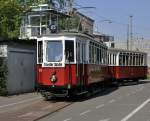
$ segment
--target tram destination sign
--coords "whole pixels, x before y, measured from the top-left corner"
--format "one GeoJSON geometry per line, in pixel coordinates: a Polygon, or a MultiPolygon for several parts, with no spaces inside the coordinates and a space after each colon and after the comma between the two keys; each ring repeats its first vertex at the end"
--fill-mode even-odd
{"type": "Polygon", "coordinates": [[[7,46],[5,45],[0,45],[0,57],[7,57],[7,46]]]}
{"type": "Polygon", "coordinates": [[[44,67],[62,67],[63,66],[62,63],[44,63],[44,67]]]}

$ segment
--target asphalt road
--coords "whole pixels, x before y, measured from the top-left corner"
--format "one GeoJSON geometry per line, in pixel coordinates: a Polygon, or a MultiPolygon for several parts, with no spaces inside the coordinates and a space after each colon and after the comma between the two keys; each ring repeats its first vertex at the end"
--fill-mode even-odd
{"type": "Polygon", "coordinates": [[[146,80],[147,81],[141,81],[141,83],[137,85],[135,85],[131,83],[126,84],[126,86],[122,86],[117,89],[115,88],[111,88],[104,92],[96,95],[88,99],[79,100],[71,105],[50,115],[39,120],[40,121],[150,121],[150,81],[146,80]]]}
{"type": "Polygon", "coordinates": [[[105,91],[91,97],[87,99],[83,98],[78,99],[73,102],[72,101],[72,100],[60,99],[49,101],[44,101],[40,94],[34,93],[30,93],[26,94],[7,97],[0,97],[0,121],[55,121],[150,121],[150,81],[146,80],[148,81],[141,81],[141,84],[137,85],[133,85],[130,83],[125,86],[122,86],[118,88],[110,88],[105,91]]]}

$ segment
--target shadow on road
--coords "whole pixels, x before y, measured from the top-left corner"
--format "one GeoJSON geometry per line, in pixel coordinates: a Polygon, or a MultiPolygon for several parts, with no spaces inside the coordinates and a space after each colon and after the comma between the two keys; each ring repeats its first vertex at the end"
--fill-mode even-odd
{"type": "Polygon", "coordinates": [[[138,83],[134,81],[127,81],[123,83],[121,83],[120,82],[119,87],[115,86],[110,86],[106,88],[95,94],[85,95],[78,96],[68,97],[61,97],[53,98],[49,100],[51,103],[63,102],[67,102],[71,103],[76,102],[80,102],[88,100],[102,96],[103,96],[107,95],[115,91],[119,88],[123,86],[127,86],[140,85],[148,83],[150,83],[150,81],[146,80],[140,80],[142,81],[138,81],[138,83]]]}
{"type": "Polygon", "coordinates": [[[51,103],[64,102],[71,102],[69,103],[73,102],[71,103],[76,102],[80,102],[95,98],[102,96],[108,95],[109,94],[117,90],[119,88],[117,87],[109,87],[103,90],[101,90],[101,91],[91,95],[84,95],[69,97],[61,97],[53,98],[49,100],[51,103]]]}
{"type": "Polygon", "coordinates": [[[140,85],[148,83],[150,83],[150,81],[146,80],[140,80],[137,82],[138,81],[134,81],[130,80],[132,81],[129,80],[127,81],[121,82],[119,86],[129,86],[136,85],[140,85]]]}

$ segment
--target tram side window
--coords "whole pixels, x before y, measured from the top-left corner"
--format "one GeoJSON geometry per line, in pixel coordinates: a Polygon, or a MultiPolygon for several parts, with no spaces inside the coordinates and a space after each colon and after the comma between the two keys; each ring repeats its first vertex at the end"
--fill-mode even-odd
{"type": "Polygon", "coordinates": [[[136,55],[134,53],[133,58],[133,64],[135,67],[136,63],[136,55]]]}
{"type": "Polygon", "coordinates": [[[141,64],[143,67],[143,55],[141,55],[141,64]]]}
{"type": "Polygon", "coordinates": [[[99,48],[97,48],[97,64],[99,64],[99,48]]]}
{"type": "Polygon", "coordinates": [[[137,53],[135,57],[136,57],[135,65],[138,65],[138,54],[137,53]]]}
{"type": "Polygon", "coordinates": [[[132,64],[133,60],[133,57],[131,53],[130,52],[130,56],[129,65],[133,65],[133,62],[132,64]]]}
{"type": "Polygon", "coordinates": [[[116,54],[113,54],[113,65],[116,65],[116,54]]]}
{"type": "Polygon", "coordinates": [[[82,45],[82,59],[85,64],[86,61],[86,44],[84,42],[82,45]]]}
{"type": "Polygon", "coordinates": [[[99,50],[100,56],[99,54],[100,58],[100,64],[102,64],[102,48],[100,46],[100,52],[99,50]]]}
{"type": "Polygon", "coordinates": [[[126,57],[124,53],[123,55],[123,59],[122,63],[123,61],[122,65],[126,65],[126,57]]]}
{"type": "Polygon", "coordinates": [[[74,42],[71,40],[66,40],[65,43],[65,49],[66,61],[69,62],[67,61],[71,62],[74,62],[74,42]]]}
{"type": "Polygon", "coordinates": [[[129,54],[127,52],[126,57],[126,65],[129,65],[129,54]]]}
{"type": "Polygon", "coordinates": [[[141,67],[141,55],[139,53],[139,64],[141,67]]]}
{"type": "Polygon", "coordinates": [[[96,50],[97,52],[96,48],[96,44],[94,44],[94,64],[96,64],[97,59],[96,55],[97,57],[97,53],[96,50]]]}
{"type": "Polygon", "coordinates": [[[110,53],[108,53],[108,63],[110,66],[110,53]]]}
{"type": "Polygon", "coordinates": [[[146,57],[147,59],[146,54],[144,54],[144,59],[143,57],[144,61],[144,66],[148,65],[147,64],[147,62],[146,57]]]}
{"type": "Polygon", "coordinates": [[[107,55],[106,48],[104,48],[104,64],[107,64],[107,55]]]}
{"type": "Polygon", "coordinates": [[[92,63],[94,63],[94,43],[92,46],[92,63]]]}
{"type": "Polygon", "coordinates": [[[92,49],[91,44],[90,42],[89,49],[89,60],[90,64],[92,61],[92,55],[91,51],[92,49]]]}
{"type": "Polygon", "coordinates": [[[80,43],[78,43],[76,44],[77,48],[76,46],[77,50],[76,48],[77,55],[76,53],[77,57],[76,56],[78,64],[80,61],[80,43]]]}
{"type": "Polygon", "coordinates": [[[102,64],[104,64],[104,48],[102,46],[102,64]]]}
{"type": "Polygon", "coordinates": [[[38,41],[38,63],[42,63],[43,61],[43,45],[42,41],[38,41]]]}
{"type": "Polygon", "coordinates": [[[121,53],[119,56],[119,65],[123,65],[123,55],[121,53]]]}

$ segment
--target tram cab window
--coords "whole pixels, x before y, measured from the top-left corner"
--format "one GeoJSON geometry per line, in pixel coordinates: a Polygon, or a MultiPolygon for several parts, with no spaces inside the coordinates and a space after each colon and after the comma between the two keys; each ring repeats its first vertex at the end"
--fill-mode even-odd
{"type": "Polygon", "coordinates": [[[43,45],[42,41],[38,41],[38,63],[42,63],[43,61],[43,45]]]}
{"type": "Polygon", "coordinates": [[[74,42],[71,40],[65,40],[65,54],[66,62],[74,62],[74,42]]]}
{"type": "Polygon", "coordinates": [[[63,48],[62,41],[48,41],[47,44],[47,61],[50,62],[58,62],[62,61],[63,54],[63,50],[62,52],[63,48]]]}

